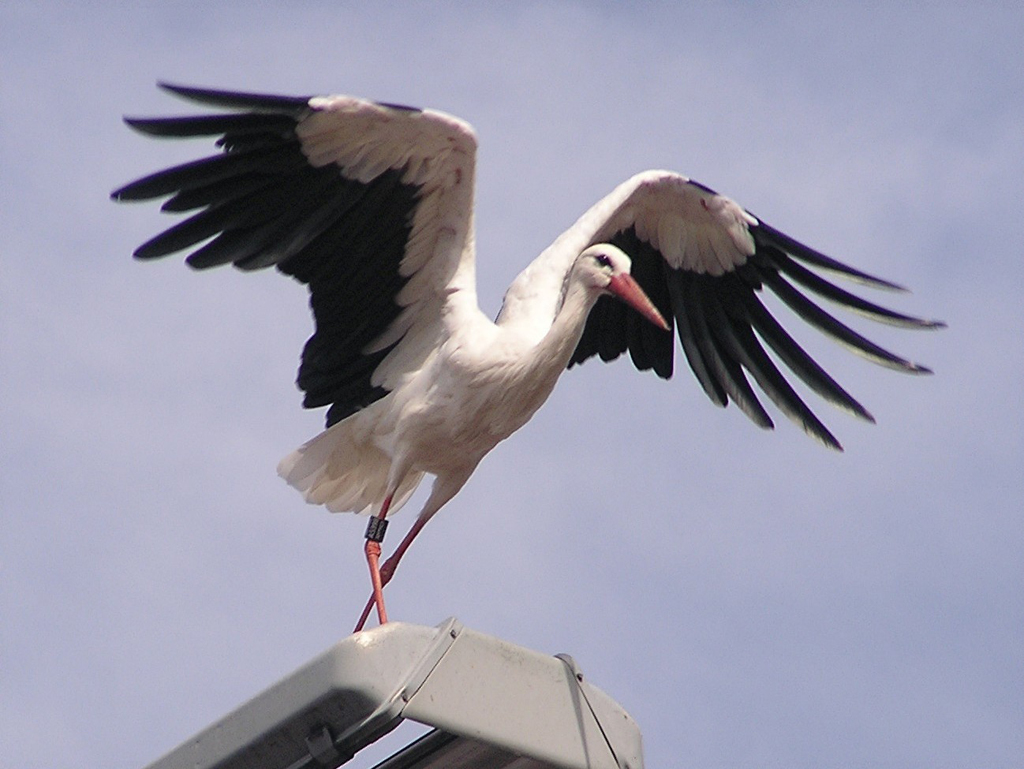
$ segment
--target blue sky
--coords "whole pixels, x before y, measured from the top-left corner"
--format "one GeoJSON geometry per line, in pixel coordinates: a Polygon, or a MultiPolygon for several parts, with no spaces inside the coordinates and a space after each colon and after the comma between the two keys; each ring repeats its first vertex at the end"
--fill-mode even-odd
{"type": "MultiPolygon", "coordinates": [[[[180,114],[190,109],[154,89],[155,80],[290,94],[343,93],[442,109],[471,121],[480,135],[477,222],[481,304],[492,315],[512,277],[592,203],[637,170],[667,166],[727,194],[776,227],[855,266],[913,287],[913,295],[876,297],[900,310],[947,320],[947,331],[920,334],[853,323],[886,345],[936,369],[935,377],[905,377],[870,365],[808,332],[797,335],[879,420],[868,427],[822,405],[818,411],[847,448],[842,456],[823,449],[781,419],[774,433],[760,433],[734,408],[714,409],[686,370],[667,383],[620,363],[574,368],[532,423],[486,458],[466,488],[428,527],[388,590],[394,618],[432,625],[453,614],[471,627],[544,651],[572,653],[590,679],[623,704],[643,727],[647,766],[1018,766],[1024,751],[1024,442],[1022,268],[1024,177],[1024,13],[1014,4],[830,4],[827,11],[794,4],[397,4],[382,12],[351,4],[57,3],[13,1],[0,7],[0,407],[4,436],[0,450],[0,766],[141,767],[347,633],[366,599],[361,520],[309,507],[273,473],[277,460],[320,429],[322,413],[302,411],[293,376],[310,324],[303,289],[273,273],[191,272],[176,259],[134,264],[130,250],[169,221],[152,206],[114,206],[108,191],[159,166],[208,153],[208,145],[145,141],[122,126],[120,115],[180,114]]],[[[415,499],[391,530],[411,525],[415,499]]]]}

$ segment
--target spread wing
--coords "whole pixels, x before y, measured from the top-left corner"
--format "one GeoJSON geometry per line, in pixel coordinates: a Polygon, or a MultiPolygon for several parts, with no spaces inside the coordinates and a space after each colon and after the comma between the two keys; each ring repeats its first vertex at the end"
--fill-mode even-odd
{"type": "MultiPolygon", "coordinates": [[[[758,295],[767,288],[807,323],[873,362],[904,372],[930,373],[928,369],[884,350],[834,317],[815,301],[816,296],[876,321],[912,328],[938,327],[944,324],[899,314],[852,294],[824,277],[823,273],[880,289],[903,290],[898,286],[845,265],[790,238],[711,189],[673,173],[653,170],[630,179],[591,209],[530,267],[563,275],[575,254],[592,243],[611,242],[632,257],[632,274],[674,329],[688,364],[710,400],[723,407],[731,400],[754,422],[765,429],[774,425],[755,392],[755,384],[784,414],[828,446],[839,449],[839,442],[804,402],[766,351],[766,347],[798,378],[826,401],[872,422],[869,412],[821,368],[767,310],[758,295]]],[[[569,366],[596,355],[609,362],[628,350],[635,367],[669,378],[673,374],[674,334],[656,328],[622,303],[603,296],[593,308],[569,366]]]]}
{"type": "Polygon", "coordinates": [[[442,113],[339,96],[298,98],[237,93],[164,85],[167,90],[188,99],[225,110],[213,115],[125,120],[132,128],[150,136],[182,138],[215,137],[222,153],[146,176],[112,193],[114,200],[129,201],[168,197],[161,210],[192,215],[137,248],[134,256],[147,260],[190,249],[186,262],[199,270],[229,263],[247,271],[272,266],[308,285],[316,330],[303,349],[298,379],[306,407],[328,406],[328,426],[384,396],[424,362],[460,311],[476,312],[471,213],[476,140],[468,124],[442,113]]]}

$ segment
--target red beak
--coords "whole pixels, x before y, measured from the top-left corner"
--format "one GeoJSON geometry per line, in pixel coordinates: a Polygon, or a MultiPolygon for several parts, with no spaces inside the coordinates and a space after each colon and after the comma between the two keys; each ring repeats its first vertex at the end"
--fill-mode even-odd
{"type": "Polygon", "coordinates": [[[664,318],[646,294],[632,276],[626,273],[621,273],[612,277],[607,287],[607,291],[635,309],[652,323],[666,331],[671,329],[664,318]]]}

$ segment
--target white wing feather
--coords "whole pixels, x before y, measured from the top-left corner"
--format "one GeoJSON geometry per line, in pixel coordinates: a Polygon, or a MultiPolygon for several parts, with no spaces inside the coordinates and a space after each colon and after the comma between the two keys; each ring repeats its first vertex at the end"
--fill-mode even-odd
{"type": "Polygon", "coordinates": [[[576,256],[588,246],[611,239],[617,233],[634,226],[638,237],[660,250],[670,266],[700,273],[720,275],[743,264],[756,248],[749,227],[759,222],[733,201],[673,172],[654,170],[638,174],[621,184],[584,214],[516,278],[506,294],[499,322],[509,322],[530,316],[536,320],[534,333],[542,334],[558,309],[559,287],[576,256]]]}
{"type": "Polygon", "coordinates": [[[404,310],[388,329],[364,349],[367,353],[378,351],[402,339],[375,370],[372,383],[393,391],[409,373],[418,370],[452,327],[468,314],[479,314],[476,301],[472,214],[476,145],[476,136],[467,122],[434,110],[405,110],[343,95],[311,99],[312,112],[296,129],[304,153],[314,167],[336,164],[347,177],[367,182],[389,169],[404,169],[403,182],[420,185],[421,191],[399,273],[408,280],[395,299],[404,310]]]}

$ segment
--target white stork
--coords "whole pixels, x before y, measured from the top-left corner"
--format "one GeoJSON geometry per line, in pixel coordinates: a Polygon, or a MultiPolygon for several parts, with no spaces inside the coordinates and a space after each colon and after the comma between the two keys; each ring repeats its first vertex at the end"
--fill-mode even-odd
{"type": "Polygon", "coordinates": [[[291,98],[162,85],[174,94],[228,111],[198,116],[125,120],[133,129],[158,137],[216,136],[223,153],[146,176],[112,193],[116,201],[168,197],[161,210],[196,213],[139,247],[136,258],[157,258],[201,244],[185,260],[198,270],[230,263],[246,271],[274,266],[309,286],[315,331],[303,350],[298,378],[308,408],[327,406],[326,430],[283,459],[277,471],[310,502],[333,510],[372,514],[365,548],[374,590],[355,630],[361,629],[373,605],[386,623],[382,591],[408,547],[429,519],[461,489],[485,454],[527,422],[546,400],[564,370],[595,355],[608,362],[628,350],[635,366],[667,379],[673,374],[673,325],[689,366],[709,398],[721,407],[731,400],[762,429],[774,426],[749,382],[748,375],[787,417],[830,448],[841,445],[798,396],[762,347],[762,341],[804,383],[824,399],[868,421],[872,416],[807,355],[761,304],[756,293],[766,287],[807,322],[869,359],[900,371],[928,374],[928,369],[892,354],[864,338],[812,302],[801,288],[874,320],[915,328],[943,325],[883,309],[824,280],[819,270],[877,288],[901,288],[844,265],[780,233],[723,195],[673,172],[651,170],[630,178],[593,206],[515,279],[494,322],[479,310],[476,294],[473,208],[476,137],[469,124],[443,113],[343,96],[291,98]],[[407,500],[426,473],[434,476],[432,491],[411,530],[383,566],[377,565],[386,518],[407,500]]]}

